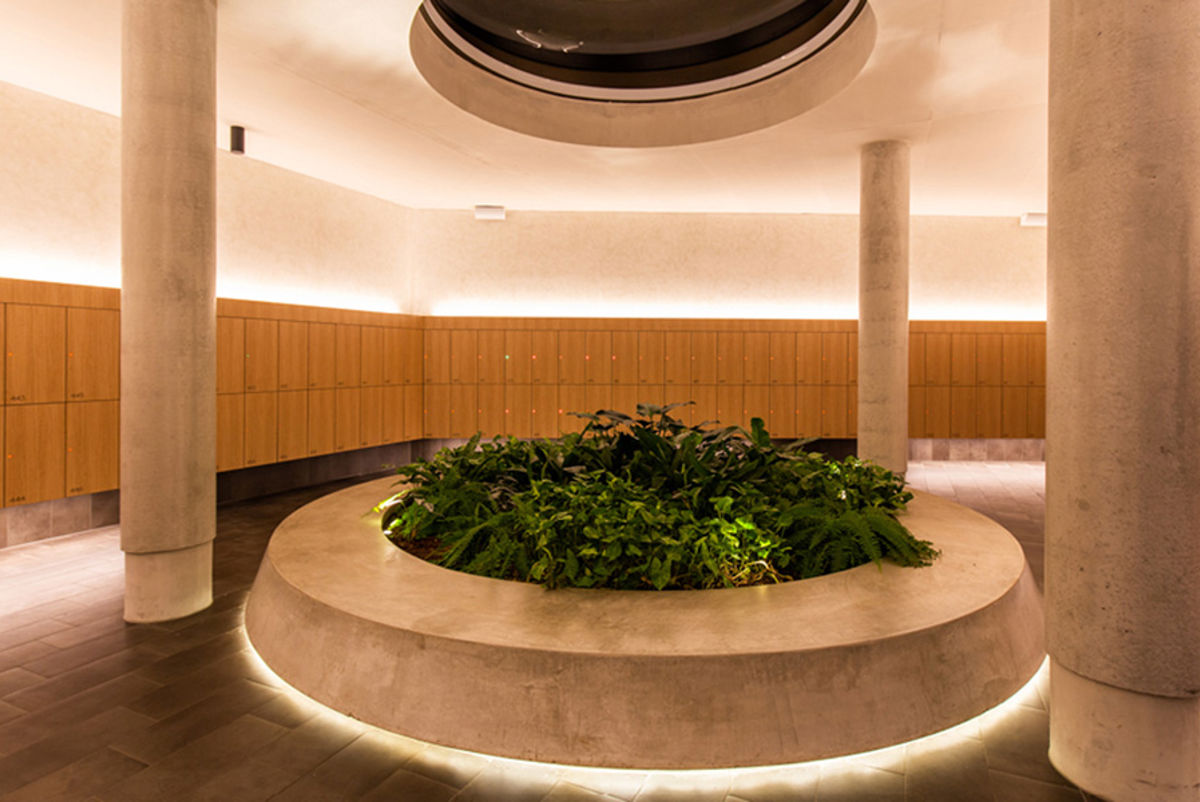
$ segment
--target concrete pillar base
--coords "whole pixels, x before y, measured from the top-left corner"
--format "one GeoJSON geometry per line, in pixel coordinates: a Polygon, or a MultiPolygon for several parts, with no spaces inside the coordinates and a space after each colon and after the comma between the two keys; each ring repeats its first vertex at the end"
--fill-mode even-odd
{"type": "Polygon", "coordinates": [[[207,608],[212,602],[212,540],[198,545],[174,551],[125,554],[126,592],[125,596],[124,619],[131,623],[152,623],[185,617],[207,608]]]}
{"type": "Polygon", "coordinates": [[[1194,802],[1200,798],[1200,699],[1163,697],[1133,692],[1094,681],[1073,672],[1052,660],[1050,678],[1051,705],[1049,758],[1057,770],[1088,793],[1120,802],[1194,802]]]}

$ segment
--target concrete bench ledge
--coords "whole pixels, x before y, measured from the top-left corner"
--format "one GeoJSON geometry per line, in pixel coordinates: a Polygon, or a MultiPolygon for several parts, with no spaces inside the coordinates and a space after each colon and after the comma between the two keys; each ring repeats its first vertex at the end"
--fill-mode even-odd
{"type": "Polygon", "coordinates": [[[979,514],[933,495],[918,494],[904,520],[913,531],[943,551],[933,566],[920,569],[868,565],[820,578],[771,586],[703,591],[545,590],[538,586],[473,576],[433,566],[389,544],[369,509],[392,490],[393,479],[381,479],[333,493],[292,513],[274,533],[248,602],[245,626],[254,647],[275,672],[301,692],[355,718],[428,742],[512,758],[589,766],[686,769],[782,764],[860,752],[906,741],[965,721],[1006,699],[1034,675],[1044,657],[1041,599],[1018,543],[1004,528],[979,514]]]}

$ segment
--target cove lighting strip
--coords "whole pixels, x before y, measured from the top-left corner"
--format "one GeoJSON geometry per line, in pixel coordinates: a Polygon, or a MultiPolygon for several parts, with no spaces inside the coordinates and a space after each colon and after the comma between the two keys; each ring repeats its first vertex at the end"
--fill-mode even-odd
{"type": "Polygon", "coordinates": [[[299,706],[323,713],[332,723],[363,729],[386,741],[393,738],[398,753],[419,753],[420,760],[461,774],[478,774],[481,759],[501,771],[506,785],[527,783],[532,787],[545,784],[549,777],[601,793],[610,793],[629,798],[650,788],[678,793],[721,794],[737,789],[753,798],[756,781],[771,786],[776,796],[781,785],[794,785],[799,790],[835,775],[850,778],[870,769],[902,771],[907,757],[936,752],[967,740],[979,738],[982,730],[1002,725],[1022,707],[1042,708],[1040,689],[1048,689],[1049,657],[1045,658],[1033,677],[1009,698],[977,716],[937,733],[869,752],[795,764],[699,770],[658,770],[612,769],[526,761],[472,752],[429,743],[391,732],[357,720],[328,707],[297,690],[276,674],[257,653],[242,624],[240,631],[248,649],[267,683],[281,688],[299,706]]]}

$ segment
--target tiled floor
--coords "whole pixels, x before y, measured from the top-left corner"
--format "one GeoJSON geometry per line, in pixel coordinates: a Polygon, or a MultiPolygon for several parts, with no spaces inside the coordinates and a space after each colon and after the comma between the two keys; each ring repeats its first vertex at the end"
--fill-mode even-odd
{"type": "MultiPolygon", "coordinates": [[[[1034,687],[1001,714],[920,744],[850,760],[750,772],[661,773],[609,772],[549,768],[462,754],[386,734],[328,712],[285,689],[250,653],[240,625],[243,604],[271,530],[292,509],[341,485],[330,485],[222,508],[219,515],[213,608],[187,619],[160,625],[129,626],[121,622],[121,555],[113,528],[0,551],[0,800],[52,800],[340,800],[547,800],[712,800],[762,802],[781,800],[943,800],[947,802],[1030,802],[1084,799],[1046,761],[1048,721],[1042,688],[1034,687]]],[[[909,471],[913,486],[959,499],[1006,523],[1021,539],[1040,578],[1043,502],[1041,465],[1016,463],[917,463],[909,471]]]]}

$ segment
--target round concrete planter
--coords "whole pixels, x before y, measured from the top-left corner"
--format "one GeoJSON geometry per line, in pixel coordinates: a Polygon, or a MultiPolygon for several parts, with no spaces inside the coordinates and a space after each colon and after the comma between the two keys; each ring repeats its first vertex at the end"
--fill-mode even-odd
{"type": "Polygon", "coordinates": [[[382,478],[316,500],[285,519],[272,538],[246,608],[246,632],[263,659],[292,686],[335,709],[389,730],[443,745],[514,758],[590,766],[688,769],[789,763],[852,753],[910,740],[969,719],[1007,698],[1034,675],[1044,656],[1040,597],[1018,543],[999,524],[939,497],[918,494],[904,520],[908,527],[943,551],[933,566],[920,569],[868,565],[820,578],[771,586],[705,591],[635,591],[557,590],[452,572],[417,559],[386,541],[370,508],[388,493],[393,480],[382,478]]]}

